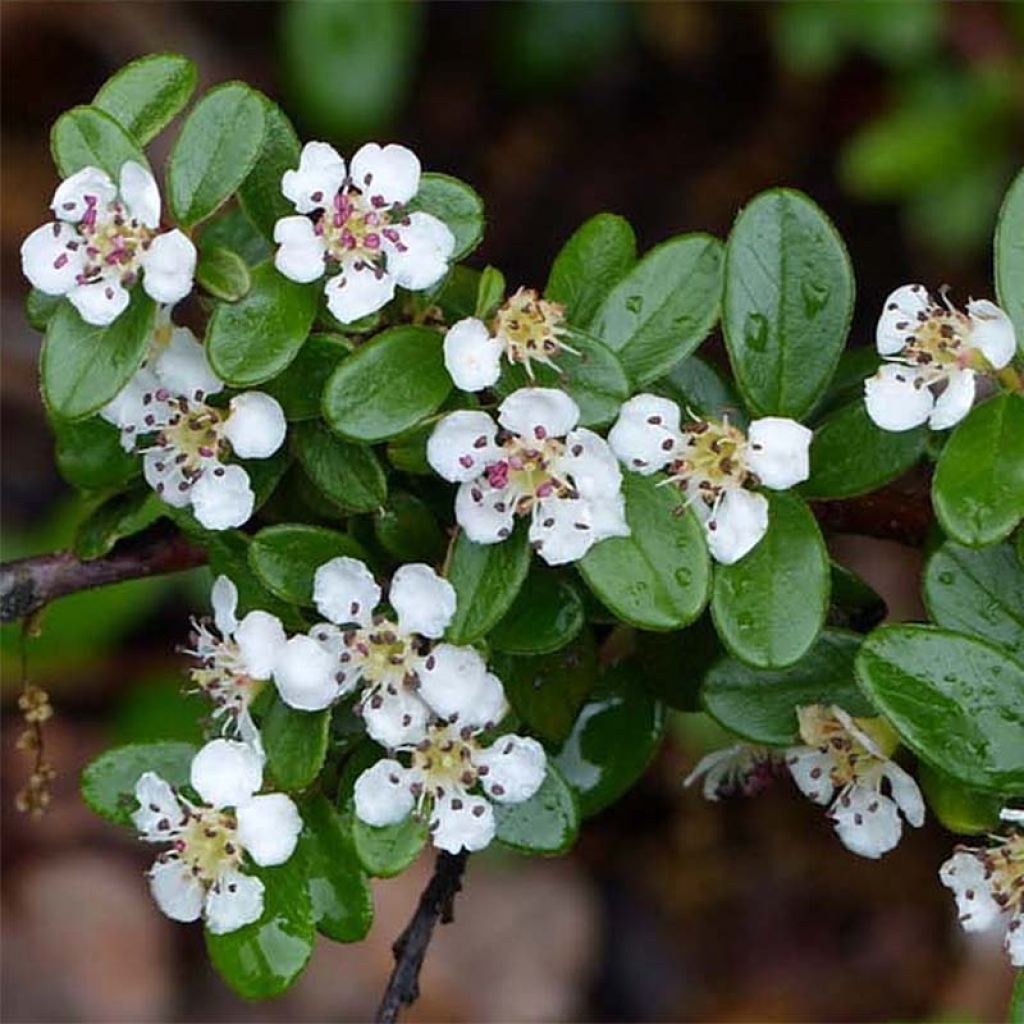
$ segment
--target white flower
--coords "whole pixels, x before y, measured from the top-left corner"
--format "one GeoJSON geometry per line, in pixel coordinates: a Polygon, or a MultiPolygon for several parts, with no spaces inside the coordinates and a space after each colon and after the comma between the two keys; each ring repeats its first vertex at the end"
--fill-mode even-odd
{"type": "Polygon", "coordinates": [[[865,398],[868,414],[879,427],[891,431],[904,431],[928,422],[933,429],[943,430],[956,424],[969,412],[975,397],[975,374],[1001,369],[1010,362],[1017,347],[1013,324],[1003,310],[988,300],[970,301],[965,315],[944,299],[945,305],[936,303],[921,284],[898,287],[887,299],[876,329],[877,350],[887,361],[874,376],[865,380],[865,398]]]}
{"type": "Polygon", "coordinates": [[[356,153],[348,170],[341,156],[328,143],[310,142],[301,151],[299,167],[282,175],[282,191],[300,214],[279,219],[273,236],[279,246],[274,261],[281,274],[300,283],[320,279],[329,265],[338,269],[325,283],[329,311],[342,323],[351,323],[383,307],[393,296],[396,285],[416,292],[433,286],[445,275],[456,242],[444,222],[424,212],[407,213],[405,207],[420,189],[420,160],[405,146],[366,144],[356,153]]]}
{"type": "Polygon", "coordinates": [[[129,291],[142,275],[142,288],[157,302],[174,304],[191,292],[196,260],[195,245],[178,229],[160,233],[160,196],[152,174],[136,162],[123,163],[117,188],[105,171],[87,166],[62,182],[55,192],[50,208],[58,219],[35,230],[23,241],[21,252],[23,272],[33,286],[50,295],[66,295],[86,322],[101,326],[109,325],[124,311],[129,301],[129,291]]]}
{"type": "Polygon", "coordinates": [[[684,786],[688,787],[703,777],[702,793],[705,799],[716,801],[722,797],[740,794],[747,796],[756,795],[769,786],[779,775],[785,763],[780,753],[767,747],[743,743],[713,751],[704,756],[684,780],[684,786]]]}
{"type": "Polygon", "coordinates": [[[512,804],[526,801],[541,787],[546,771],[546,755],[537,740],[510,734],[499,737],[486,748],[478,740],[480,725],[471,721],[461,727],[447,724],[426,725],[398,752],[406,756],[407,765],[394,758],[380,760],[357,779],[354,790],[355,814],[370,826],[381,827],[400,822],[414,812],[428,821],[434,846],[451,853],[482,850],[495,837],[495,820],[491,802],[512,804]]]}
{"type": "Polygon", "coordinates": [[[208,404],[206,398],[223,390],[223,385],[210,368],[203,347],[186,328],[175,327],[166,316],[159,321],[146,362],[124,388],[99,414],[120,428],[123,448],[142,451],[145,479],[164,501],[177,508],[192,505],[197,519],[206,529],[219,530],[243,525],[252,514],[255,499],[246,470],[241,466],[224,464],[230,453],[242,458],[267,458],[282,445],[287,430],[284,414],[276,400],[258,391],[233,396],[225,409],[208,404]]]}
{"type": "Polygon", "coordinates": [[[463,391],[475,392],[494,385],[500,376],[502,354],[513,364],[522,364],[530,380],[534,379],[533,363],[541,363],[557,370],[556,360],[563,350],[578,356],[578,351],[568,346],[562,338],[570,331],[564,320],[564,307],[560,304],[541,299],[535,290],[520,288],[513,296],[500,306],[489,325],[476,318],[466,318],[455,323],[448,331],[444,340],[445,365],[455,385],[463,391]]]}
{"type": "Polygon", "coordinates": [[[801,737],[807,745],[790,748],[786,754],[786,761],[793,779],[804,794],[819,804],[831,804],[829,816],[841,841],[853,852],[868,858],[878,858],[898,844],[902,831],[900,811],[911,825],[919,828],[924,822],[924,803],[919,789],[913,778],[888,757],[888,750],[896,745],[891,730],[882,719],[855,719],[836,706],[813,705],[797,709],[801,737]],[[883,781],[888,781],[891,796],[881,793],[883,781]]]}
{"type": "Polygon", "coordinates": [[[134,792],[140,806],[131,818],[145,841],[172,844],[170,849],[159,856],[149,872],[151,892],[160,909],[173,920],[188,922],[204,917],[208,930],[216,935],[232,931],[259,919],[263,910],[263,882],[244,871],[249,860],[262,867],[285,863],[294,851],[302,825],[296,805],[285,794],[256,795],[262,784],[263,756],[247,744],[219,738],[205,745],[192,760],[190,783],[203,803],[194,804],[152,771],[140,776],[134,792]]]}
{"type": "Polygon", "coordinates": [[[497,543],[511,535],[516,516],[530,516],[529,537],[544,560],[553,566],[580,559],[596,543],[608,537],[629,535],[621,489],[621,472],[607,443],[594,432],[576,426],[580,411],[571,398],[557,389],[523,388],[506,398],[499,408],[498,427],[485,412],[463,410],[449,414],[437,425],[428,442],[427,457],[432,467],[445,479],[460,484],[454,508],[457,520],[471,541],[481,544],[497,543]]]}
{"type": "Polygon", "coordinates": [[[651,394],[640,394],[624,403],[607,441],[621,462],[634,472],[649,476],[666,467],[669,481],[677,486],[703,523],[711,555],[721,564],[733,564],[760,542],[768,527],[768,501],[751,488],[762,486],[781,491],[807,479],[809,472],[809,448],[813,431],[788,418],[766,417],[751,422],[746,435],[725,418],[720,421],[696,418],[682,427],[679,408],[670,400],[651,394]]]}
{"type": "Polygon", "coordinates": [[[988,930],[1003,914],[1008,915],[1004,944],[1014,967],[1024,967],[1024,830],[1024,812],[1007,808],[1002,811],[1001,818],[1015,827],[1007,836],[994,836],[995,845],[988,848],[957,847],[955,854],[940,867],[940,880],[954,892],[961,925],[968,932],[988,930]]]}

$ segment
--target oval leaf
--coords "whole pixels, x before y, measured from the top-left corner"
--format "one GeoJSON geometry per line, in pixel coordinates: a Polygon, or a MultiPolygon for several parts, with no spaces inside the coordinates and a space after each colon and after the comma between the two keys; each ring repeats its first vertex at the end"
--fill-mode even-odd
{"type": "Polygon", "coordinates": [[[421,178],[419,192],[408,205],[408,210],[426,212],[442,220],[452,232],[455,238],[455,248],[451,257],[451,263],[461,260],[478,246],[483,237],[484,223],[484,204],[479,195],[467,184],[454,177],[437,173],[424,173],[421,178]]]}
{"type": "Polygon", "coordinates": [[[302,790],[313,782],[324,765],[327,749],[331,714],[330,709],[317,712],[310,712],[295,710],[276,697],[260,724],[260,731],[266,752],[268,770],[279,790],[302,790]]]}
{"type": "Polygon", "coordinates": [[[549,761],[545,779],[540,788],[529,800],[516,804],[494,804],[494,812],[497,826],[496,839],[502,844],[527,854],[554,855],[566,852],[575,842],[579,826],[579,808],[574,794],[553,764],[549,761]]]}
{"type": "Polygon", "coordinates": [[[1007,313],[1014,324],[1019,352],[1024,352],[1024,169],[1017,174],[1007,193],[999,215],[994,241],[994,261],[996,293],[1000,305],[1007,313]]]}
{"type": "Polygon", "coordinates": [[[411,816],[394,825],[378,828],[368,825],[353,816],[352,833],[356,854],[364,869],[373,877],[389,878],[398,875],[416,860],[426,843],[428,835],[427,824],[411,816]]]}
{"type": "Polygon", "coordinates": [[[313,419],[320,417],[323,390],[328,379],[340,362],[351,350],[351,344],[343,337],[330,334],[311,334],[295,357],[282,373],[264,384],[261,389],[276,399],[281,405],[286,417],[290,421],[313,419]]]}
{"type": "Polygon", "coordinates": [[[238,195],[242,208],[265,236],[272,240],[276,220],[295,214],[294,206],[281,192],[281,181],[285,172],[298,167],[300,154],[300,142],[290,121],[279,107],[262,95],[257,93],[263,104],[264,116],[264,134],[259,154],[252,169],[240,187],[238,195]]]}
{"type": "Polygon", "coordinates": [[[489,642],[494,649],[511,654],[547,654],[558,650],[572,641],[583,627],[585,616],[583,601],[575,586],[559,573],[535,563],[512,606],[490,633],[489,642]]]}
{"type": "Polygon", "coordinates": [[[446,547],[446,538],[429,507],[422,500],[407,492],[397,491],[389,495],[387,505],[376,513],[374,520],[374,534],[383,549],[401,563],[422,562],[429,564],[438,564],[443,560],[446,547]]]}
{"type": "Polygon", "coordinates": [[[347,442],[338,437],[320,421],[308,421],[296,425],[292,432],[292,440],[297,457],[309,478],[322,493],[341,508],[356,512],[370,512],[382,507],[387,495],[387,482],[382,468],[373,450],[366,446],[347,442]]]}
{"type": "Polygon", "coordinates": [[[97,417],[74,421],[67,421],[54,418],[50,424],[56,440],[56,462],[62,476],[75,487],[85,490],[95,490],[119,487],[141,472],[140,460],[122,449],[120,442],[118,428],[97,417]]]}
{"type": "Polygon", "coordinates": [[[114,495],[94,509],[89,514],[79,525],[75,536],[74,553],[83,560],[94,559],[108,553],[119,540],[142,531],[164,515],[167,506],[158,495],[147,487],[140,488],[114,495]]]}
{"type": "Polygon", "coordinates": [[[654,384],[652,390],[672,400],[684,410],[690,409],[704,417],[720,419],[727,414],[731,423],[744,427],[747,418],[738,397],[730,385],[714,366],[694,354],[680,362],[669,373],[654,384]]]}
{"type": "Polygon", "coordinates": [[[201,248],[199,261],[196,271],[196,280],[204,289],[216,298],[229,302],[236,302],[247,294],[251,287],[251,278],[248,266],[242,258],[230,249],[215,246],[201,248]]]}
{"type": "Polygon", "coordinates": [[[148,169],[148,162],[139,145],[116,120],[107,113],[93,106],[78,106],[60,116],[52,127],[50,141],[52,155],[62,177],[67,178],[79,170],[91,166],[105,170],[116,186],[119,182],[121,167],[126,162],[133,161],[148,169]]]}
{"type": "Polygon", "coordinates": [[[918,768],[917,774],[929,808],[943,826],[953,832],[960,834],[973,835],[998,831],[1000,822],[999,813],[1003,805],[1003,799],[996,794],[973,790],[964,786],[956,780],[922,762],[918,768]]]}

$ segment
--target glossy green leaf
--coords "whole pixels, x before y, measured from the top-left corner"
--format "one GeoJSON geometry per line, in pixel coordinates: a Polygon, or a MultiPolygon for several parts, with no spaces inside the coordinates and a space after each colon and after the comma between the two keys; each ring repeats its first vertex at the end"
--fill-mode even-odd
{"type": "Polygon", "coordinates": [[[635,233],[627,220],[615,214],[601,213],[589,219],[568,239],[553,263],[544,293],[547,299],[562,303],[567,321],[580,328],[587,328],[610,291],[635,265],[637,258],[635,233]]]}
{"type": "Polygon", "coordinates": [[[142,147],[158,135],[185,106],[196,88],[197,72],[194,63],[186,57],[172,53],[160,53],[145,56],[130,62],[104,83],[94,98],[93,105],[111,115],[142,147]]]}
{"type": "Polygon", "coordinates": [[[220,247],[227,248],[242,257],[250,268],[267,261],[273,254],[273,248],[246,213],[238,206],[233,204],[218,212],[215,216],[198,228],[198,243],[201,251],[205,248],[220,247]]]}
{"type": "Polygon", "coordinates": [[[84,490],[99,490],[119,487],[141,473],[141,459],[124,451],[120,443],[120,433],[116,427],[97,417],[73,421],[54,419],[50,423],[56,440],[56,463],[61,474],[71,485],[84,490]]]}
{"type": "Polygon", "coordinates": [[[311,334],[302,345],[292,362],[277,376],[261,386],[261,390],[275,398],[281,405],[286,417],[290,421],[314,419],[320,417],[323,391],[327,381],[336,368],[352,349],[351,343],[341,335],[325,334],[311,334]]]}
{"type": "Polygon", "coordinates": [[[353,815],[352,822],[352,835],[357,856],[367,873],[374,877],[389,878],[398,875],[417,859],[428,839],[427,824],[410,816],[397,824],[379,828],[368,825],[353,815]]]}
{"type": "Polygon", "coordinates": [[[979,550],[964,547],[947,540],[928,559],[923,578],[923,595],[931,618],[939,625],[960,632],[978,636],[991,641],[1024,663],[1024,569],[1009,542],[979,550]]]}
{"type": "Polygon", "coordinates": [[[996,292],[1000,306],[1006,311],[1014,324],[1019,352],[1024,352],[1024,170],[1020,170],[1008,190],[999,215],[994,241],[994,263],[996,292]]]}
{"type": "Polygon", "coordinates": [[[482,273],[463,264],[455,264],[451,268],[437,290],[432,293],[432,301],[442,312],[447,323],[451,324],[461,319],[478,315],[477,311],[482,279],[482,273]]]}
{"type": "Polygon", "coordinates": [[[939,458],[932,486],[933,505],[942,529],[954,540],[971,547],[982,547],[1007,538],[1024,515],[1024,395],[1002,394],[991,398],[974,408],[955,429],[939,458]]]}
{"type": "Polygon", "coordinates": [[[74,549],[76,556],[85,560],[95,559],[109,552],[119,540],[142,531],[163,516],[166,506],[157,494],[147,487],[140,487],[133,490],[116,494],[92,510],[79,526],[75,536],[74,549]]]}
{"type": "Polygon", "coordinates": [[[1024,666],[985,641],[925,625],[882,626],[867,638],[856,660],[856,672],[862,687],[898,731],[902,740],[921,758],[971,788],[994,791],[1008,795],[1024,792],[1024,666]]]}
{"type": "Polygon", "coordinates": [[[264,118],[264,132],[260,151],[253,167],[238,190],[239,200],[244,210],[266,238],[272,239],[276,220],[295,214],[294,205],[281,192],[281,181],[285,172],[298,167],[300,152],[300,141],[289,119],[277,105],[258,93],[263,104],[264,118]]]}
{"type": "Polygon", "coordinates": [[[454,177],[437,173],[424,173],[421,178],[419,191],[407,206],[409,212],[418,211],[429,213],[443,221],[455,236],[455,249],[450,259],[453,263],[464,258],[480,244],[484,229],[484,207],[482,199],[468,184],[454,177]]]}
{"type": "Polygon", "coordinates": [[[269,710],[260,723],[260,730],[267,757],[267,768],[276,790],[303,790],[313,782],[323,767],[327,751],[331,713],[330,709],[314,712],[302,711],[291,708],[275,696],[269,710]]]}
{"type": "Polygon", "coordinates": [[[553,764],[549,760],[546,777],[539,790],[529,800],[516,804],[495,804],[496,838],[502,844],[527,854],[554,855],[566,852],[574,844],[579,828],[579,809],[575,795],[553,764]]]}
{"type": "Polygon", "coordinates": [[[494,267],[488,265],[480,275],[477,290],[476,302],[473,312],[478,319],[486,320],[492,317],[503,300],[505,294],[506,284],[505,278],[501,271],[494,267]]]}
{"type": "Polygon", "coordinates": [[[331,559],[344,556],[362,560],[367,557],[362,548],[352,537],[334,530],[316,526],[300,524],[283,524],[265,527],[252,537],[248,552],[249,563],[257,576],[267,589],[284,600],[303,605],[312,605],[313,581],[316,570],[331,559]]]}
{"type": "Polygon", "coordinates": [[[730,422],[742,426],[746,423],[747,418],[736,393],[718,370],[699,356],[693,355],[680,362],[666,375],[652,385],[652,390],[674,401],[683,411],[690,410],[702,416],[718,419],[728,416],[730,422]]]}
{"type": "Polygon", "coordinates": [[[253,167],[261,150],[264,133],[264,100],[242,82],[228,82],[208,91],[195,106],[186,119],[169,157],[167,171],[167,199],[173,215],[182,226],[190,227],[210,216],[238,189],[253,167]]]}
{"type": "Polygon", "coordinates": [[[377,540],[387,553],[401,563],[422,562],[429,564],[440,564],[444,557],[447,542],[444,534],[427,504],[417,497],[405,491],[392,491],[385,506],[376,512],[374,519],[374,533],[377,540]]]}
{"type": "Polygon", "coordinates": [[[81,775],[81,791],[83,799],[94,812],[106,819],[120,825],[131,825],[131,815],[138,806],[134,796],[135,785],[143,773],[154,771],[175,788],[187,783],[192,759],[197,749],[189,743],[175,742],[147,743],[110,748],[86,766],[81,775]]]}
{"type": "Polygon", "coordinates": [[[30,326],[39,331],[44,332],[51,318],[64,300],[64,296],[56,295],[50,295],[33,287],[29,289],[25,297],[25,317],[30,326]]]}
{"type": "Polygon", "coordinates": [[[574,639],[583,627],[585,616],[583,602],[577,589],[565,576],[535,562],[523,586],[511,607],[490,633],[489,642],[494,649],[510,654],[531,655],[549,654],[564,647],[574,639]]]}
{"type": "Polygon", "coordinates": [[[823,396],[813,409],[811,416],[817,420],[842,407],[856,401],[863,403],[865,380],[877,372],[883,361],[874,345],[860,348],[847,348],[841,354],[834,374],[823,396]]]}
{"type": "Polygon", "coordinates": [[[218,305],[209,320],[206,333],[206,346],[211,365],[218,375],[230,384],[241,387],[258,384],[282,372],[296,356],[307,337],[316,314],[317,294],[315,285],[297,284],[284,277],[268,262],[255,267],[251,274],[251,287],[246,296],[238,302],[218,305]]]}
{"type": "Polygon", "coordinates": [[[200,256],[196,270],[196,280],[199,285],[216,298],[229,302],[235,302],[245,297],[251,287],[251,277],[248,266],[240,256],[229,249],[217,246],[210,246],[201,248],[200,256]]]}
{"type": "Polygon", "coordinates": [[[323,411],[325,419],[336,432],[351,440],[373,443],[390,439],[411,428],[437,410],[448,396],[453,385],[444,364],[441,334],[429,328],[407,325],[385,331],[364,344],[340,363],[327,382],[323,394],[323,411]]]}
{"type": "Polygon", "coordinates": [[[671,631],[695,620],[707,602],[711,577],[710,562],[701,528],[691,511],[680,514],[681,500],[677,491],[650,478],[627,472],[623,474],[623,491],[626,502],[626,516],[632,536],[609,538],[595,545],[577,565],[588,586],[605,606],[626,622],[646,629],[671,631]]]}
{"type": "Polygon", "coordinates": [[[366,446],[343,441],[320,421],[307,421],[297,424],[292,431],[292,442],[297,456],[308,477],[323,494],[342,508],[355,512],[372,512],[383,505],[387,495],[387,482],[382,468],[372,449],[366,446]]]}
{"type": "Polygon", "coordinates": [[[1008,1024],[1024,1024],[1024,968],[1017,971],[1008,1010],[1008,1024]]]}
{"type": "Polygon", "coordinates": [[[457,594],[456,613],[447,629],[446,638],[454,644],[470,644],[484,637],[511,607],[525,581],[530,563],[531,552],[526,529],[522,525],[504,542],[490,545],[473,544],[463,532],[457,538],[447,576],[457,594]]]}
{"type": "Polygon", "coordinates": [[[862,639],[855,634],[837,630],[825,630],[805,655],[786,669],[756,669],[733,657],[722,658],[707,672],[701,691],[703,707],[726,729],[754,743],[783,747],[798,740],[797,707],[815,704],[836,704],[852,715],[870,717],[876,713],[858,689],[854,676],[854,660],[862,639]]]}
{"type": "Polygon", "coordinates": [[[1000,795],[970,789],[924,762],[920,762],[917,773],[929,809],[946,829],[959,834],[972,835],[996,832],[999,827],[999,814],[1004,802],[1000,795]]]}
{"type": "Polygon", "coordinates": [[[918,462],[924,453],[929,431],[924,426],[901,432],[886,431],[875,425],[868,415],[863,399],[859,398],[829,415],[815,430],[810,449],[810,478],[801,487],[801,493],[810,498],[844,498],[869,493],[902,475],[918,462]]]}
{"type": "Polygon", "coordinates": [[[752,414],[786,416],[801,420],[825,392],[847,338],[853,308],[854,282],[848,255],[839,234],[824,213],[806,195],[789,189],[775,189],[760,194],[739,213],[729,237],[726,254],[722,325],[737,384],[752,414]]]}
{"type": "Polygon", "coordinates": [[[823,626],[828,605],[830,580],[829,560],[819,528],[807,506],[795,495],[785,492],[769,492],[769,528],[751,552],[732,565],[717,565],[711,606],[716,627],[727,648],[739,658],[757,667],[778,668],[794,663],[806,653],[823,626]]]}
{"type": "Polygon", "coordinates": [[[658,378],[691,353],[710,332],[718,318],[722,285],[723,247],[717,239],[701,233],[676,237],[654,248],[620,280],[602,302],[588,328],[617,354],[626,372],[637,385],[644,385],[658,378]]]}
{"type": "Polygon", "coordinates": [[[70,303],[61,304],[49,322],[41,356],[41,386],[47,406],[56,415],[68,420],[79,419],[94,413],[111,400],[126,384],[141,364],[151,336],[157,306],[140,287],[136,287],[124,312],[110,326],[102,327],[86,323],[70,303]]]}
{"type": "Polygon", "coordinates": [[[54,124],[50,136],[51,151],[61,177],[66,178],[88,166],[98,167],[108,174],[116,186],[119,182],[121,169],[124,163],[133,161],[148,169],[148,161],[137,143],[119,123],[107,113],[93,106],[78,106],[62,114],[54,124]]]}

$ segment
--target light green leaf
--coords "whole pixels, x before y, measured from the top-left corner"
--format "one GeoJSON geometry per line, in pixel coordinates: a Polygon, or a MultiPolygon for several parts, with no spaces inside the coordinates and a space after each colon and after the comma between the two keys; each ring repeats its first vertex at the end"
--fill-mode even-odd
{"type": "Polygon", "coordinates": [[[574,794],[553,764],[549,761],[545,779],[540,788],[528,801],[515,804],[494,804],[494,812],[497,826],[496,839],[502,844],[527,854],[554,855],[566,852],[574,844],[579,828],[579,808],[574,794]]]}
{"type": "Polygon", "coordinates": [[[424,173],[421,178],[419,192],[408,205],[409,212],[420,211],[429,213],[443,221],[455,236],[455,249],[450,259],[453,263],[464,258],[480,244],[484,229],[484,207],[482,199],[468,184],[448,175],[433,173],[424,173]]]}
{"type": "Polygon", "coordinates": [[[264,118],[264,133],[261,147],[254,165],[238,190],[239,203],[265,237],[272,240],[277,219],[295,214],[294,206],[282,193],[281,184],[284,173],[298,167],[300,152],[300,143],[292,123],[279,107],[261,94],[257,93],[263,104],[264,118]]]}
{"type": "Polygon", "coordinates": [[[428,835],[426,822],[417,820],[410,816],[397,824],[378,828],[366,824],[352,814],[352,834],[358,859],[369,875],[376,877],[387,878],[397,876],[416,860],[426,843],[428,835]]]}
{"type": "Polygon", "coordinates": [[[148,161],[137,143],[117,121],[107,113],[93,106],[78,106],[62,114],[53,125],[50,138],[51,151],[60,175],[65,178],[86,167],[93,166],[106,171],[115,185],[119,184],[120,172],[124,163],[133,161],[148,169],[148,161]]]}
{"type": "Polygon", "coordinates": [[[958,834],[973,835],[996,832],[999,827],[999,813],[1003,805],[1003,800],[999,795],[971,789],[924,762],[920,762],[917,773],[929,809],[946,829],[958,834]]]}
{"type": "Polygon", "coordinates": [[[1020,170],[1007,192],[998,218],[994,241],[994,260],[996,293],[1000,304],[1010,317],[1014,324],[1019,352],[1024,353],[1024,170],[1020,170]]]}
{"type": "Polygon", "coordinates": [[[504,299],[506,286],[505,278],[501,271],[494,267],[488,265],[480,275],[477,291],[476,304],[473,312],[475,317],[482,320],[486,320],[493,316],[504,299]]]}
{"type": "Polygon", "coordinates": [[[251,287],[251,277],[248,266],[240,256],[229,249],[216,246],[206,246],[201,249],[196,274],[196,282],[213,296],[227,302],[235,302],[245,297],[251,287]]]}

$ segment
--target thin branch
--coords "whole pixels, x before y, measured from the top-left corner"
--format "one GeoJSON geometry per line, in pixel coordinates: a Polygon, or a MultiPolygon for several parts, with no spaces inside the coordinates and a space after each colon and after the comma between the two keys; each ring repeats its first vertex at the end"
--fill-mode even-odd
{"type": "Polygon", "coordinates": [[[420,898],[415,914],[392,947],[395,965],[375,1016],[376,1024],[396,1024],[401,1007],[411,1005],[419,997],[419,975],[437,921],[448,924],[453,918],[454,898],[461,889],[468,854],[464,851],[454,855],[442,851],[437,854],[433,875],[420,898]]]}

